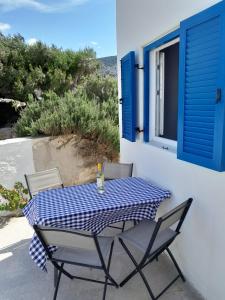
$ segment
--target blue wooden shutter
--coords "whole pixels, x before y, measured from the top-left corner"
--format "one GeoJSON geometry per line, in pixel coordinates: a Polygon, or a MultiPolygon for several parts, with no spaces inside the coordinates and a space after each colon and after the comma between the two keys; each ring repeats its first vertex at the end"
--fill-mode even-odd
{"type": "Polygon", "coordinates": [[[225,170],[224,131],[225,71],[225,3],[224,1],[188,19],[181,23],[180,38],[180,63],[179,86],[179,103],[178,126],[178,158],[190,162],[216,170],[221,171],[225,170]]]}
{"type": "Polygon", "coordinates": [[[135,52],[131,51],[126,56],[121,59],[121,78],[122,100],[122,137],[134,143],[136,139],[136,83],[135,72],[136,74],[135,67],[135,52]]]}

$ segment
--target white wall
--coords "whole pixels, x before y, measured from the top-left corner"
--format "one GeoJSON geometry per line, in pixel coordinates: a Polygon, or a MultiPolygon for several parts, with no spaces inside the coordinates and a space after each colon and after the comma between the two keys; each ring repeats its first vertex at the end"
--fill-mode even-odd
{"type": "MultiPolygon", "coordinates": [[[[143,177],[169,189],[173,195],[172,199],[165,202],[159,211],[159,215],[189,197],[194,197],[194,202],[184,225],[182,234],[176,242],[174,251],[187,278],[207,300],[225,300],[225,294],[225,237],[223,233],[225,226],[225,173],[217,172],[178,160],[175,153],[166,151],[148,144],[143,143],[142,135],[137,143],[131,143],[121,138],[121,160],[125,162],[135,162],[134,175],[143,177]]],[[[213,0],[117,0],[117,32],[118,54],[118,67],[121,57],[131,50],[135,50],[138,54],[138,63],[143,65],[142,47],[177,26],[180,21],[218,2],[213,0]]],[[[138,94],[139,118],[139,126],[143,128],[143,74],[139,70],[139,90],[138,94]]],[[[120,90],[120,74],[119,76],[119,92],[120,90]]]]}
{"type": "Polygon", "coordinates": [[[8,188],[12,188],[16,181],[24,182],[24,174],[34,173],[33,155],[32,148],[32,139],[22,138],[17,139],[12,139],[0,141],[0,184],[8,188]]]}

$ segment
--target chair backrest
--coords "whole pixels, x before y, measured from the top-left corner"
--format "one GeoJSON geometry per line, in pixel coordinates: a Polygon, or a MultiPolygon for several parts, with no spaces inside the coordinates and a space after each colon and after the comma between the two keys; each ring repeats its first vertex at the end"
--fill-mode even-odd
{"type": "Polygon", "coordinates": [[[47,250],[49,246],[53,246],[71,248],[79,248],[89,250],[96,250],[96,245],[94,237],[91,233],[85,231],[79,230],[61,229],[53,227],[46,226],[42,226],[34,225],[34,229],[36,233],[43,245],[49,255],[49,253],[47,250]]]}
{"type": "Polygon", "coordinates": [[[25,179],[27,184],[30,196],[31,197],[32,197],[41,191],[47,190],[52,188],[63,187],[63,185],[61,177],[58,168],[54,168],[52,169],[39,172],[33,174],[25,175],[25,179]]]}
{"type": "Polygon", "coordinates": [[[146,261],[146,260],[151,252],[155,245],[155,241],[157,243],[160,239],[165,243],[169,243],[174,240],[174,239],[180,232],[181,227],[183,223],[189,209],[192,203],[193,200],[194,199],[190,198],[184,202],[173,209],[158,219],[154,230],[152,235],[147,249],[143,259],[142,262],[146,261]],[[169,230],[171,226],[175,225],[176,224],[177,224],[176,228],[172,231],[173,230],[169,230]]]}
{"type": "Polygon", "coordinates": [[[126,163],[111,163],[105,162],[103,166],[104,174],[106,180],[115,179],[119,178],[132,177],[133,165],[132,163],[128,164],[126,163]]]}
{"type": "Polygon", "coordinates": [[[192,203],[193,199],[191,198],[190,198],[167,213],[160,217],[158,221],[160,225],[159,230],[160,231],[162,231],[169,228],[173,225],[177,223],[178,223],[176,228],[175,230],[178,234],[188,211],[192,203]]]}

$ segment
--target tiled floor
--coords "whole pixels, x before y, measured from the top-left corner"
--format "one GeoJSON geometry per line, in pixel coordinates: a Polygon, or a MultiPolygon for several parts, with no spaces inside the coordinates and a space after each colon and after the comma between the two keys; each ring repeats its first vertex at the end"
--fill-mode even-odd
{"type": "MultiPolygon", "coordinates": [[[[29,257],[28,250],[30,239],[33,233],[24,217],[17,219],[11,219],[8,224],[3,226],[0,230],[0,300],[43,300],[52,299],[53,295],[53,270],[51,265],[48,265],[48,274],[39,270],[29,257]]],[[[57,299],[74,300],[72,299],[83,300],[98,300],[102,299],[103,286],[87,282],[72,280],[62,276],[58,297],[57,299]]],[[[166,256],[161,256],[159,262],[155,262],[145,268],[145,272],[153,289],[156,294],[163,288],[176,273],[173,266],[166,256]]],[[[109,287],[107,293],[107,300],[146,300],[150,298],[142,281],[138,275],[137,275],[122,288],[118,289],[109,287]]],[[[123,249],[116,243],[112,264],[111,273],[119,283],[133,267],[129,259],[124,253],[123,249]]],[[[201,299],[191,287],[186,283],[184,284],[180,279],[159,299],[166,300],[194,300],[201,299]]],[[[88,269],[86,270],[73,268],[73,273],[79,273],[79,275],[89,275],[100,278],[100,274],[93,270],[88,269]]]]}

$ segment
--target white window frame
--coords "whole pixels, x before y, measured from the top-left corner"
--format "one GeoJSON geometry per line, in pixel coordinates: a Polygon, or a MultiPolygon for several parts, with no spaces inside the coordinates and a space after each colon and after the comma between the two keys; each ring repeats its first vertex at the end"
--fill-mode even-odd
{"type": "MultiPolygon", "coordinates": [[[[164,107],[163,103],[164,97],[164,86],[160,84],[160,87],[157,87],[157,82],[156,78],[158,73],[157,68],[157,63],[159,63],[159,51],[177,43],[180,42],[180,38],[177,38],[149,52],[150,58],[150,113],[150,143],[165,149],[169,150],[176,151],[177,147],[177,141],[172,140],[164,138],[158,136],[158,134],[162,133],[163,125],[163,119],[159,117],[159,106],[162,114],[164,107]],[[160,94],[157,96],[157,90],[160,90],[160,94]],[[157,103],[160,99],[160,105],[157,105],[157,103]],[[156,117],[158,113],[158,118],[156,117]]],[[[161,70],[164,68],[163,59],[162,57],[160,66],[161,70]]],[[[161,76],[161,83],[163,78],[163,72],[160,72],[161,76]]]]}

